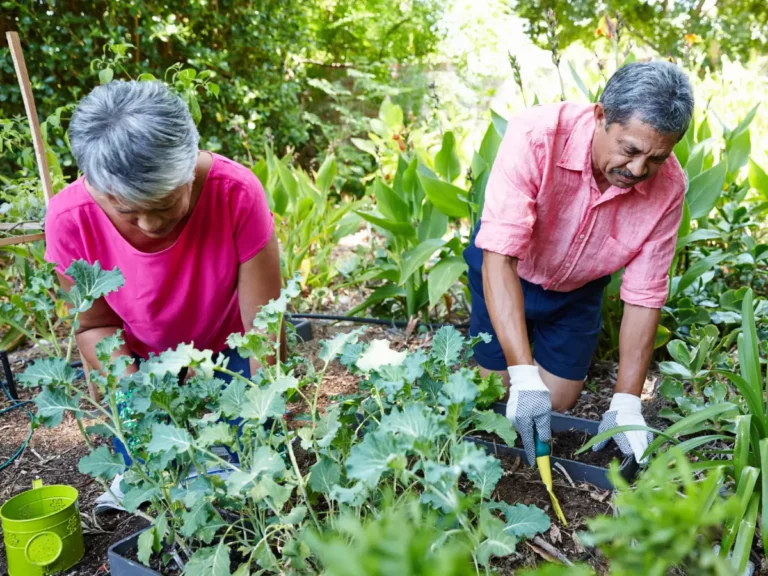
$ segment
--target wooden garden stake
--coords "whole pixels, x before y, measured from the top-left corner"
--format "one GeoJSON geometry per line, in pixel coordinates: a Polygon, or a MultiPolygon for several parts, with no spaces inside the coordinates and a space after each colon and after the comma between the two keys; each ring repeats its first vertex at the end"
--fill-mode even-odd
{"type": "Polygon", "coordinates": [[[43,140],[29,78],[23,54],[19,37],[17,32],[7,32],[6,35],[20,87],[32,138],[46,205],[54,194],[43,140]]]}
{"type": "MultiPolygon", "coordinates": [[[[46,206],[54,194],[50,173],[46,156],[46,152],[33,95],[19,36],[17,32],[7,32],[6,36],[19,84],[31,134],[46,206]]],[[[0,247],[30,242],[45,239],[45,233],[36,233],[0,239],[0,247]]],[[[90,396],[96,401],[100,401],[100,394],[97,388],[90,378],[90,366],[83,358],[83,367],[88,383],[90,396]]]]}

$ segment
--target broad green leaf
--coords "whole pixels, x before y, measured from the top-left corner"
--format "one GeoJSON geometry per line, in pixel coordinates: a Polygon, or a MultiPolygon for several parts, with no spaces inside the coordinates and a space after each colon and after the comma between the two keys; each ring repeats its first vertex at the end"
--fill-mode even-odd
{"type": "MultiPolygon", "coordinates": [[[[490,123],[481,143],[478,153],[488,167],[492,166],[496,157],[499,148],[501,143],[502,139],[493,123],[490,123]]],[[[480,174],[474,174],[476,179],[480,174]]]]}
{"type": "Polygon", "coordinates": [[[587,98],[590,102],[592,99],[592,94],[590,90],[588,90],[582,79],[570,61],[568,61],[568,65],[572,76],[576,84],[579,89],[587,98]]]}
{"type": "Polygon", "coordinates": [[[80,412],[77,402],[62,389],[49,387],[45,387],[42,392],[33,398],[38,410],[38,415],[45,418],[47,427],[56,427],[63,421],[63,417],[66,411],[76,412],[80,412]]]}
{"type": "Polygon", "coordinates": [[[440,404],[447,407],[453,405],[461,405],[473,402],[479,393],[477,386],[475,385],[464,371],[459,371],[450,375],[447,383],[441,388],[439,398],[440,404]]]}
{"type": "Polygon", "coordinates": [[[500,520],[493,517],[488,517],[483,523],[482,530],[484,538],[477,549],[476,555],[478,563],[487,567],[492,557],[503,557],[511,555],[515,553],[517,541],[515,537],[505,531],[504,523],[500,520]]]}
{"type": "Polygon", "coordinates": [[[45,358],[36,360],[18,377],[18,381],[23,385],[28,386],[45,386],[54,384],[61,385],[71,385],[75,380],[76,376],[76,372],[64,358],[45,358]]]}
{"type": "Polygon", "coordinates": [[[726,143],[727,170],[729,175],[733,178],[743,166],[747,164],[751,150],[751,144],[750,131],[747,129],[737,135],[735,135],[726,143]]]}
{"type": "Polygon", "coordinates": [[[72,279],[74,285],[70,290],[68,296],[76,312],[84,312],[91,308],[94,301],[108,294],[117,290],[124,285],[124,278],[121,272],[116,268],[109,271],[103,270],[97,260],[92,266],[84,260],[78,260],[73,262],[66,271],[66,275],[72,279]]]}
{"type": "Polygon", "coordinates": [[[280,182],[287,193],[291,201],[294,202],[297,200],[298,184],[290,168],[287,167],[283,162],[279,160],[275,162],[275,166],[280,182]]]}
{"type": "Polygon", "coordinates": [[[379,179],[374,182],[374,193],[377,203],[377,207],[387,220],[410,225],[409,209],[407,203],[400,197],[388,186],[379,179]]]}
{"type": "Polygon", "coordinates": [[[665,345],[669,340],[671,336],[671,333],[668,328],[667,328],[662,325],[657,326],[655,339],[654,344],[654,350],[658,349],[665,345]]]}
{"type": "Polygon", "coordinates": [[[346,316],[354,316],[358,313],[377,303],[390,298],[405,297],[406,293],[403,288],[394,284],[387,284],[376,289],[365,301],[348,312],[346,316]]]}
{"type": "Polygon", "coordinates": [[[448,223],[448,216],[435,209],[431,202],[428,201],[423,204],[423,216],[418,226],[418,240],[423,241],[434,238],[438,239],[443,237],[447,231],[448,223]]]}
{"type": "Polygon", "coordinates": [[[376,158],[378,158],[378,155],[375,144],[370,140],[363,139],[357,138],[350,138],[352,144],[359,149],[370,154],[376,158]]]}
{"type": "Polygon", "coordinates": [[[222,394],[220,400],[219,407],[223,415],[228,416],[235,416],[239,414],[245,401],[245,396],[247,387],[246,383],[237,378],[232,380],[222,394]]]}
{"type": "Polygon", "coordinates": [[[444,326],[438,330],[435,334],[430,352],[430,356],[445,367],[450,368],[459,361],[461,352],[465,343],[464,337],[453,326],[444,326]]]}
{"type": "Polygon", "coordinates": [[[437,210],[450,217],[459,218],[464,218],[469,217],[469,205],[467,202],[467,192],[464,190],[453,185],[420,173],[418,177],[421,184],[427,197],[437,210]]]}
{"type": "Polygon", "coordinates": [[[259,425],[263,425],[268,418],[281,418],[286,410],[286,404],[283,396],[275,387],[271,386],[264,389],[252,388],[247,391],[245,401],[241,408],[240,416],[245,419],[250,419],[256,421],[259,425]]]}
{"type": "Polygon", "coordinates": [[[161,423],[155,423],[152,427],[151,441],[147,446],[148,453],[160,453],[175,449],[180,452],[188,451],[192,446],[193,440],[189,433],[185,430],[172,425],[161,423]]]}
{"type": "Polygon", "coordinates": [[[332,406],[319,420],[315,432],[316,441],[319,448],[328,448],[336,437],[341,427],[341,423],[339,419],[339,410],[338,406],[332,406]]]}
{"type": "Polygon", "coordinates": [[[105,68],[100,70],[98,74],[100,84],[107,84],[113,80],[114,73],[112,68],[105,68]]]}
{"type": "Polygon", "coordinates": [[[138,539],[137,554],[138,560],[148,567],[152,553],[154,541],[155,540],[154,527],[151,527],[141,532],[138,539]]]}
{"type": "Polygon", "coordinates": [[[328,457],[324,456],[310,468],[309,486],[315,492],[330,495],[334,485],[338,484],[341,478],[341,469],[339,465],[328,457]]]}
{"type": "Polygon", "coordinates": [[[328,192],[333,183],[337,173],[337,164],[333,154],[328,154],[316,175],[315,182],[320,191],[325,194],[328,192]]]}
{"type": "Polygon", "coordinates": [[[339,485],[336,485],[332,488],[330,496],[331,499],[350,506],[361,506],[365,501],[368,496],[369,488],[364,482],[359,482],[350,487],[343,487],[339,485]]]}
{"type": "Polygon", "coordinates": [[[723,234],[721,231],[712,229],[698,229],[691,233],[679,238],[676,244],[676,251],[681,249],[689,244],[704,240],[720,239],[723,234]]]}
{"type": "Polygon", "coordinates": [[[398,456],[399,452],[393,436],[382,431],[377,431],[366,434],[362,442],[353,446],[345,463],[348,478],[359,481],[371,487],[375,487],[378,483],[381,475],[389,469],[390,462],[398,456]]]}
{"type": "Polygon", "coordinates": [[[696,135],[696,141],[702,141],[712,137],[712,134],[708,118],[705,117],[699,125],[696,135]]]}
{"type": "Polygon", "coordinates": [[[399,236],[406,238],[411,238],[415,237],[415,229],[410,223],[398,222],[384,218],[376,214],[372,214],[358,211],[354,211],[358,215],[375,226],[399,236]]]}
{"type": "Polygon", "coordinates": [[[673,285],[673,295],[681,294],[684,290],[694,283],[699,277],[710,270],[726,258],[727,253],[719,253],[703,258],[695,262],[673,285]]]}
{"type": "Polygon", "coordinates": [[[125,473],[126,467],[122,454],[112,454],[106,446],[100,446],[79,460],[78,469],[80,473],[110,480],[116,476],[125,473]]]}
{"type": "Polygon", "coordinates": [[[198,441],[200,446],[206,448],[210,446],[218,444],[223,445],[229,445],[233,439],[231,427],[227,422],[218,422],[212,425],[208,426],[201,429],[198,434],[198,441]]]}
{"type": "Polygon", "coordinates": [[[472,422],[476,429],[485,432],[498,435],[503,440],[506,445],[510,447],[514,446],[517,434],[510,421],[504,416],[491,410],[476,411],[472,417],[472,422]]]}
{"type": "Polygon", "coordinates": [[[748,564],[752,548],[760,502],[761,498],[761,494],[753,494],[748,507],[740,523],[735,545],[733,549],[733,554],[731,562],[736,574],[744,574],[748,564]]]}
{"type": "Polygon", "coordinates": [[[388,96],[382,102],[379,112],[379,117],[386,125],[390,130],[394,131],[403,126],[403,112],[401,107],[392,103],[388,96]]]}
{"type": "Polygon", "coordinates": [[[458,155],[456,151],[456,142],[454,133],[451,131],[446,131],[443,136],[441,149],[436,155],[434,161],[435,171],[449,183],[454,181],[459,175],[461,171],[461,167],[458,155]]]}
{"type": "Polygon", "coordinates": [[[518,538],[531,538],[540,533],[546,532],[550,527],[550,522],[549,518],[544,511],[537,507],[532,505],[528,506],[522,504],[510,505],[503,502],[493,506],[503,512],[506,521],[504,531],[518,538]]]}
{"type": "Polygon", "coordinates": [[[364,372],[368,372],[378,370],[384,366],[398,366],[402,364],[407,356],[407,352],[400,352],[391,350],[389,340],[376,339],[371,341],[368,347],[358,359],[356,363],[357,368],[364,372]]]}
{"type": "Polygon", "coordinates": [[[282,473],[285,469],[285,464],[279,454],[278,454],[270,448],[265,446],[261,446],[253,451],[252,459],[249,470],[243,467],[238,471],[234,472],[227,477],[227,483],[228,493],[233,496],[239,494],[248,483],[259,480],[264,476],[272,477],[282,473]]]}
{"type": "Polygon", "coordinates": [[[508,124],[507,120],[495,112],[496,111],[491,110],[492,123],[496,130],[499,135],[503,138],[508,124]]]}
{"type": "Polygon", "coordinates": [[[768,175],[754,160],[750,159],[749,162],[749,180],[750,186],[756,190],[764,199],[768,199],[768,175]]]}
{"type": "Polygon", "coordinates": [[[456,256],[448,256],[441,259],[429,272],[428,277],[429,304],[431,308],[437,305],[442,297],[467,270],[468,266],[462,257],[456,256]]]}
{"type": "Polygon", "coordinates": [[[160,496],[160,490],[156,487],[148,483],[145,483],[141,485],[132,487],[129,491],[125,493],[121,501],[122,506],[126,509],[127,512],[133,513],[143,504],[152,500],[160,496]]]}
{"type": "Polygon", "coordinates": [[[744,118],[739,124],[732,132],[732,137],[736,137],[746,131],[753,120],[756,114],[758,108],[760,104],[758,103],[746,114],[744,118]]]}
{"type": "Polygon", "coordinates": [[[406,442],[411,447],[418,442],[429,442],[443,434],[438,420],[435,414],[430,411],[426,410],[424,406],[417,404],[408,404],[401,410],[396,408],[382,418],[379,428],[382,432],[390,433],[406,442]]]}
{"type": "Polygon", "coordinates": [[[692,360],[688,349],[685,343],[680,340],[674,340],[667,345],[667,350],[675,361],[686,367],[690,366],[692,360]]]}
{"type": "MultiPolygon", "coordinates": [[[[677,159],[682,167],[685,168],[688,162],[691,150],[691,146],[690,141],[687,137],[684,137],[675,145],[673,151],[674,155],[677,159]]],[[[689,128],[689,133],[693,128],[693,124],[692,122],[689,128]]]]}
{"type": "Polygon", "coordinates": [[[410,277],[430,259],[435,252],[445,245],[445,241],[440,238],[434,238],[423,241],[413,248],[402,255],[399,285],[404,285],[410,277]]]}
{"type": "Polygon", "coordinates": [[[225,544],[222,537],[217,546],[198,549],[189,560],[185,567],[184,573],[196,576],[230,576],[230,550],[229,545],[225,544]]]}
{"type": "Polygon", "coordinates": [[[480,492],[483,498],[489,498],[502,475],[501,462],[474,443],[464,441],[454,445],[451,451],[451,460],[453,464],[458,466],[461,470],[480,492]]]}
{"type": "Polygon", "coordinates": [[[332,338],[321,341],[320,346],[320,351],[317,357],[324,362],[328,363],[334,360],[342,354],[347,344],[356,342],[360,333],[359,329],[348,333],[338,333],[332,338]]]}
{"type": "Polygon", "coordinates": [[[690,211],[691,218],[695,220],[707,216],[712,210],[723,191],[727,169],[727,162],[722,161],[715,166],[691,179],[686,196],[690,211]]]}
{"type": "Polygon", "coordinates": [[[150,358],[144,365],[149,373],[159,377],[169,374],[175,376],[185,367],[191,367],[208,377],[213,377],[213,368],[212,351],[208,350],[197,351],[192,344],[178,344],[176,350],[168,350],[161,353],[158,357],[150,358]]]}

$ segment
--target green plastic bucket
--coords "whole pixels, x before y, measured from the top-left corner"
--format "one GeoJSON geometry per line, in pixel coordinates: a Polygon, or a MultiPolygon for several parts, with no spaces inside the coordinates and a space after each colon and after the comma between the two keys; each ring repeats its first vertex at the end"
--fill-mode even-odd
{"type": "Polygon", "coordinates": [[[6,550],[9,576],[42,576],[67,570],[80,561],[84,553],[84,548],[78,501],[78,493],[75,488],[64,485],[43,486],[42,480],[35,480],[31,489],[8,500],[0,509],[0,513],[6,550]]]}

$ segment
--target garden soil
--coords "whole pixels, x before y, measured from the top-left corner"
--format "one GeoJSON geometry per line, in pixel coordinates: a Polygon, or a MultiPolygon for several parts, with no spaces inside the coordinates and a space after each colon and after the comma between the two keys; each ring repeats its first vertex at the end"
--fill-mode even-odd
{"type": "MultiPolygon", "coordinates": [[[[78,472],[78,462],[87,452],[74,419],[67,416],[62,425],[53,430],[39,429],[35,431],[28,447],[14,463],[0,471],[0,503],[27,489],[35,478],[42,478],[45,484],[68,484],[79,490],[86,553],[82,561],[67,573],[71,576],[105,576],[109,573],[107,550],[110,545],[134,533],[145,523],[127,513],[108,512],[98,516],[93,515],[93,503],[103,489],[92,478],[78,472]]],[[[516,556],[498,561],[496,568],[502,574],[511,574],[520,568],[551,560],[556,552],[573,561],[588,563],[604,574],[605,566],[600,554],[581,545],[575,533],[586,528],[585,519],[601,514],[612,514],[610,493],[585,484],[575,485],[556,473],[554,488],[569,522],[567,529],[555,520],[548,494],[539,480],[537,471],[509,457],[502,457],[504,476],[496,488],[496,496],[511,503],[535,504],[547,512],[553,520],[553,528],[535,541],[519,545],[516,556]]],[[[615,379],[615,366],[598,364],[590,377],[590,381],[573,413],[579,416],[595,419],[608,407],[615,379]]],[[[12,455],[23,442],[29,430],[29,416],[23,408],[0,417],[0,462],[12,455]]],[[[320,392],[320,405],[325,406],[333,396],[355,392],[357,383],[356,379],[335,362],[328,369],[320,392]]],[[[431,335],[415,332],[406,336],[406,332],[385,327],[366,328],[363,339],[387,338],[395,349],[416,349],[430,344],[431,335]]],[[[314,323],[315,340],[298,346],[296,353],[312,360],[317,369],[323,364],[317,357],[320,340],[357,328],[349,324],[333,325],[314,323]]],[[[11,357],[14,374],[20,374],[30,362],[41,355],[39,350],[30,347],[13,352],[11,357]]],[[[650,421],[663,403],[656,398],[654,379],[649,378],[643,402],[650,421]]],[[[555,453],[571,452],[583,444],[582,438],[566,438],[557,439],[555,453]]],[[[4,545],[0,544],[0,574],[7,573],[4,545]]],[[[294,415],[303,412],[306,408],[298,403],[289,406],[294,415]]],[[[30,399],[37,391],[19,389],[22,399],[30,399]]],[[[9,405],[4,396],[0,401],[0,409],[9,405]]],[[[666,425],[663,420],[649,425],[666,425]]]]}

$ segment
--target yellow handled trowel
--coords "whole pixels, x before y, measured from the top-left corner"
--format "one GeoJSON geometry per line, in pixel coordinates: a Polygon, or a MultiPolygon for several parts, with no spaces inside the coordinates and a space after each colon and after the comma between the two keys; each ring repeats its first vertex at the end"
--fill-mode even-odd
{"type": "Polygon", "coordinates": [[[553,485],[550,459],[551,449],[549,444],[540,440],[534,428],[534,434],[536,461],[542,480],[548,492],[556,515],[563,525],[567,526],[567,522],[556,496],[553,491],[553,485]]]}

